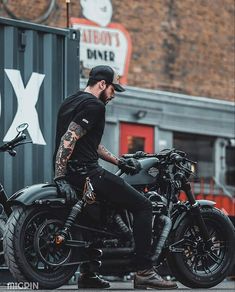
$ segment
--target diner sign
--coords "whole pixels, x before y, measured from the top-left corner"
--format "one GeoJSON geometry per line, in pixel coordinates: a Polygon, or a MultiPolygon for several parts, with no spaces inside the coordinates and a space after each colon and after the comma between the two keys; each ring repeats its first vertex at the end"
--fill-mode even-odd
{"type": "Polygon", "coordinates": [[[116,23],[109,23],[106,27],[101,26],[96,23],[84,18],[71,18],[71,24],[72,28],[80,30],[80,59],[82,62],[84,67],[90,69],[95,66],[102,64],[104,65],[108,65],[115,69],[120,76],[120,80],[122,84],[126,84],[131,54],[131,40],[129,34],[122,24],[116,23]]]}

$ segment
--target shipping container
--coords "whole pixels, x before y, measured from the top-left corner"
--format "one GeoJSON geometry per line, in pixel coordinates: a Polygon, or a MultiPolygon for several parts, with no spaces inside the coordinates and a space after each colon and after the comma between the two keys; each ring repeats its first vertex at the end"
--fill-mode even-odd
{"type": "Polygon", "coordinates": [[[12,157],[7,153],[1,153],[0,160],[0,181],[4,186],[9,196],[17,190],[25,186],[41,182],[51,181],[53,176],[53,171],[52,160],[54,144],[56,117],[59,105],[64,98],[75,91],[79,88],[79,31],[71,29],[60,29],[19,21],[0,18],[0,145],[5,141],[9,141],[17,134],[16,130],[16,126],[21,123],[25,122],[29,124],[27,136],[28,140],[32,140],[33,144],[29,144],[23,145],[17,148],[17,157],[12,157]]]}

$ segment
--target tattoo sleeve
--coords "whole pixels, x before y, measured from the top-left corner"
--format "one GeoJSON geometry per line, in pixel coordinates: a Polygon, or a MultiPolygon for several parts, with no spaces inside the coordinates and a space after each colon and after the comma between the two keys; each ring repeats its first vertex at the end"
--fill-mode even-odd
{"type": "Polygon", "coordinates": [[[69,159],[74,149],[76,143],[78,139],[79,139],[86,134],[86,130],[84,129],[79,125],[74,122],[71,122],[66,133],[62,136],[61,140],[60,145],[57,152],[55,166],[55,177],[63,176],[66,174],[66,170],[67,162],[69,159]]]}
{"type": "Polygon", "coordinates": [[[104,146],[100,144],[97,151],[100,158],[104,160],[112,163],[113,164],[117,165],[119,160],[117,157],[107,150],[104,146]]]}

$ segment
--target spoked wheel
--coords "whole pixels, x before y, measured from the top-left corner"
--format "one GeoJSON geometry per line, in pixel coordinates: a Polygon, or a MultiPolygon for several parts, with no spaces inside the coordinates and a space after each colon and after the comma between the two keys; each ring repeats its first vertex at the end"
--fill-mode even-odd
{"type": "Polygon", "coordinates": [[[221,212],[217,209],[213,208],[202,209],[202,215],[207,227],[210,237],[209,242],[204,242],[200,235],[199,227],[186,217],[181,223],[175,232],[172,236],[174,242],[171,246],[173,247],[174,253],[170,255],[168,261],[171,268],[177,279],[183,284],[192,288],[209,288],[214,286],[221,282],[227,275],[233,261],[234,232],[234,228],[230,220],[221,212]]]}
{"type": "Polygon", "coordinates": [[[63,222],[55,219],[46,220],[40,227],[35,235],[35,249],[40,258],[44,264],[53,267],[57,267],[68,261],[70,259],[72,250],[64,245],[56,243],[56,236],[63,226],[63,222]]]}
{"type": "MultiPolygon", "coordinates": [[[[4,236],[3,242],[6,262],[11,272],[16,280],[21,281],[28,281],[38,283],[40,288],[49,289],[55,289],[68,282],[77,270],[78,265],[61,266],[64,262],[75,261],[75,252],[70,248],[63,245],[56,245],[55,240],[55,235],[62,226],[67,214],[66,212],[60,210],[59,215],[57,215],[58,211],[51,209],[37,209],[33,207],[28,209],[20,208],[14,210],[9,219],[4,236]]],[[[80,234],[74,234],[73,239],[80,239],[80,234]]]]}
{"type": "Polygon", "coordinates": [[[215,226],[208,222],[207,228],[210,235],[210,239],[208,243],[204,243],[204,242],[200,236],[199,230],[197,226],[192,226],[186,230],[185,234],[185,238],[187,238],[187,240],[191,240],[192,244],[186,244],[183,254],[184,261],[188,266],[192,273],[199,275],[204,276],[208,274],[212,274],[220,267],[223,262],[226,252],[226,242],[223,237],[220,230],[215,226]]]}

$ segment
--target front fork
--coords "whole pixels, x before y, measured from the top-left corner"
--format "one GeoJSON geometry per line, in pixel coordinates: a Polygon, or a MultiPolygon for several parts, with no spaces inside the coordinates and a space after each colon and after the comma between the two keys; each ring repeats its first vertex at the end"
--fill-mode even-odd
{"type": "Polygon", "coordinates": [[[3,185],[1,183],[0,186],[0,204],[2,205],[7,216],[8,218],[12,212],[12,210],[10,206],[9,206],[7,202],[8,198],[4,189],[3,185]]]}
{"type": "Polygon", "coordinates": [[[199,204],[195,199],[195,197],[193,193],[192,194],[191,186],[189,182],[188,182],[184,184],[183,189],[187,196],[190,204],[192,207],[192,212],[197,223],[198,224],[201,235],[204,241],[208,241],[210,238],[207,227],[202,217],[200,210],[199,204]]]}

